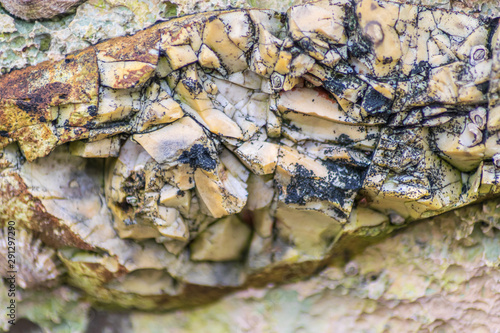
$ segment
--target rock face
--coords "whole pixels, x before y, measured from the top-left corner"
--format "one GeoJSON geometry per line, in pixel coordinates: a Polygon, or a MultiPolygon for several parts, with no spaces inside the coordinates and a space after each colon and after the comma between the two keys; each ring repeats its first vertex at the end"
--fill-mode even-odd
{"type": "Polygon", "coordinates": [[[72,9],[85,1],[86,0],[1,0],[0,3],[8,12],[15,16],[25,20],[47,19],[66,13],[72,9]]]}
{"type": "Polygon", "coordinates": [[[111,39],[65,57],[0,76],[0,168],[0,219],[5,223],[13,219],[38,237],[47,246],[57,250],[58,262],[66,268],[69,283],[84,290],[97,304],[153,310],[203,303],[235,289],[311,275],[334,257],[356,249],[358,243],[373,241],[406,224],[495,196],[500,192],[500,99],[500,39],[497,20],[406,4],[362,0],[354,1],[316,1],[290,8],[286,14],[267,10],[247,9],[198,14],[162,22],[131,36],[111,39]]]}

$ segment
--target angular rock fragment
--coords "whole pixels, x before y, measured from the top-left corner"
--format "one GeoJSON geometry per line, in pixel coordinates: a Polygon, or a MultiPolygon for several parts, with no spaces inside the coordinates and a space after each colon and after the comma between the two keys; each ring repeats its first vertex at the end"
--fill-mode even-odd
{"type": "Polygon", "coordinates": [[[236,260],[240,259],[246,247],[250,234],[250,228],[240,221],[237,217],[233,215],[219,220],[210,226],[193,241],[191,245],[191,259],[198,261],[204,260],[213,261],[223,261],[236,260]]]}

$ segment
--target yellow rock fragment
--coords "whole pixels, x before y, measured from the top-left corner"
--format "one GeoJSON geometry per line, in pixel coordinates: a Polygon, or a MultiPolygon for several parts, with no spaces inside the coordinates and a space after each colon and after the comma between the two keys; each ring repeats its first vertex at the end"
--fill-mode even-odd
{"type": "MultiPolygon", "coordinates": [[[[100,96],[99,105],[97,112],[96,121],[101,123],[105,122],[121,120],[129,116],[134,111],[138,111],[139,107],[140,94],[138,91],[122,90],[117,90],[105,87],[100,87],[100,96]]],[[[69,119],[74,118],[75,114],[73,110],[69,119]]],[[[67,119],[67,116],[62,117],[67,119]]]]}
{"type": "Polygon", "coordinates": [[[489,110],[488,114],[487,129],[491,131],[495,131],[500,129],[500,105],[497,106],[489,110]]]}
{"type": "Polygon", "coordinates": [[[9,132],[24,127],[39,124],[37,123],[49,121],[57,118],[58,106],[50,107],[46,105],[42,106],[36,105],[34,109],[30,112],[25,111],[26,108],[31,109],[30,104],[27,105],[22,101],[3,99],[0,99],[0,131],[4,131],[9,132]]]}
{"type": "Polygon", "coordinates": [[[88,104],[65,104],[52,108],[57,109],[57,126],[86,126],[89,122],[93,120],[99,122],[99,117],[96,105],[88,104]]]}
{"type": "Polygon", "coordinates": [[[457,84],[459,72],[462,68],[463,64],[459,62],[454,62],[454,63],[444,66],[439,67],[432,70],[430,76],[428,86],[428,95],[436,101],[443,103],[450,104],[455,103],[458,97],[458,89],[457,84]]]}
{"type": "Polygon", "coordinates": [[[291,91],[281,93],[277,99],[277,107],[282,113],[290,110],[340,123],[351,124],[357,124],[352,118],[346,116],[345,112],[341,109],[335,99],[323,90],[319,90],[306,88],[298,88],[291,91]]]}
{"type": "Polygon", "coordinates": [[[483,46],[483,47],[487,44],[488,34],[488,30],[484,26],[480,26],[471,33],[458,47],[456,51],[456,54],[459,59],[463,61],[467,61],[472,55],[472,58],[479,62],[480,61],[487,59],[488,55],[486,50],[484,54],[477,53],[475,56],[471,51],[477,46],[483,46]]]}
{"type": "Polygon", "coordinates": [[[209,68],[219,68],[221,65],[219,59],[215,53],[207,46],[204,43],[201,47],[198,57],[198,60],[201,66],[209,68]]]}
{"type": "Polygon", "coordinates": [[[279,232],[279,237],[284,240],[293,244],[297,251],[307,254],[310,257],[322,257],[330,244],[329,240],[334,239],[336,234],[341,231],[341,227],[340,223],[321,213],[313,210],[299,210],[288,207],[284,204],[280,204],[276,213],[276,226],[279,232]],[[303,222],[308,220],[308,224],[303,222]]]}
{"type": "Polygon", "coordinates": [[[299,54],[297,57],[292,60],[290,68],[290,73],[289,75],[293,77],[299,77],[306,73],[312,69],[314,64],[315,64],[315,60],[307,55],[303,54],[299,54]]]}
{"type": "Polygon", "coordinates": [[[251,229],[234,215],[219,220],[210,226],[193,241],[191,245],[191,259],[197,261],[205,260],[214,261],[224,261],[239,260],[247,247],[251,233],[251,229]]]}
{"type": "Polygon", "coordinates": [[[393,86],[387,83],[381,82],[375,81],[377,80],[372,80],[367,77],[363,75],[359,75],[359,77],[372,86],[374,89],[385,97],[391,100],[394,99],[395,89],[393,86]]]}
{"type": "Polygon", "coordinates": [[[374,210],[367,208],[361,207],[353,209],[349,218],[349,222],[347,225],[348,228],[356,229],[362,227],[371,227],[380,225],[380,224],[389,222],[389,218],[386,214],[382,214],[374,210]]]}
{"type": "Polygon", "coordinates": [[[285,50],[281,50],[279,54],[279,57],[274,69],[277,72],[284,75],[285,74],[289,73],[290,69],[290,66],[292,58],[292,54],[289,52],[285,50]]]}
{"type": "Polygon", "coordinates": [[[185,213],[189,212],[191,201],[191,191],[183,191],[176,187],[167,184],[161,189],[159,203],[164,206],[169,207],[177,208],[181,212],[185,213]]]}
{"type": "MultiPolygon", "coordinates": [[[[223,21],[216,17],[215,19],[206,23],[203,32],[203,43],[218,55],[219,60],[227,71],[231,73],[242,71],[248,67],[244,51],[239,48],[229,37],[226,31],[226,27],[223,21]]],[[[237,22],[232,23],[237,25],[237,22]]]]}
{"type": "Polygon", "coordinates": [[[68,127],[64,128],[57,128],[57,135],[59,139],[58,144],[61,144],[77,140],[83,140],[88,139],[90,131],[88,128],[82,127],[68,127]]]}
{"type": "Polygon", "coordinates": [[[276,171],[279,175],[286,176],[290,177],[299,165],[310,171],[314,177],[327,177],[328,172],[327,168],[313,159],[301,154],[297,150],[284,146],[280,147],[278,162],[276,171]]]}
{"type": "Polygon", "coordinates": [[[173,72],[173,70],[169,62],[166,57],[160,57],[158,63],[156,70],[156,75],[161,78],[165,78],[166,77],[173,72]]]}
{"type": "Polygon", "coordinates": [[[379,75],[387,75],[401,59],[402,55],[399,37],[394,27],[399,16],[399,6],[392,3],[384,3],[383,8],[376,0],[361,0],[356,7],[356,13],[359,19],[360,26],[364,34],[373,44],[373,48],[375,53],[376,61],[374,65],[375,73],[379,75]]]}
{"type": "Polygon", "coordinates": [[[292,75],[288,74],[285,77],[285,79],[283,85],[283,90],[286,91],[292,90],[293,88],[301,83],[301,79],[298,77],[290,76],[292,75]]]}
{"type": "Polygon", "coordinates": [[[244,11],[232,11],[234,12],[225,13],[218,16],[219,20],[221,20],[225,26],[225,30],[229,39],[240,49],[245,52],[249,50],[253,44],[253,39],[252,33],[253,33],[251,20],[248,14],[244,11]]]}
{"type": "Polygon", "coordinates": [[[87,142],[79,141],[71,142],[70,147],[70,152],[72,155],[84,157],[89,158],[97,158],[116,157],[119,155],[120,147],[120,139],[117,135],[113,137],[101,140],[85,143],[87,142]]]}
{"type": "Polygon", "coordinates": [[[190,45],[180,45],[178,46],[170,46],[165,49],[166,54],[168,58],[170,65],[173,70],[176,70],[189,64],[196,62],[198,59],[195,53],[190,45]]]}
{"type": "Polygon", "coordinates": [[[56,135],[57,132],[54,126],[50,124],[44,123],[21,128],[17,130],[12,134],[12,138],[18,142],[19,146],[25,157],[29,162],[33,161],[37,158],[48,155],[56,146],[58,139],[56,135]]]}
{"type": "Polygon", "coordinates": [[[270,174],[275,171],[278,155],[279,147],[277,144],[257,141],[248,141],[236,149],[235,152],[244,164],[255,174],[260,175],[270,174]]]}
{"type": "Polygon", "coordinates": [[[252,53],[250,64],[250,70],[262,76],[266,77],[270,76],[274,69],[278,60],[279,50],[281,43],[279,39],[275,37],[269,32],[260,27],[259,31],[258,40],[258,45],[253,48],[252,53]]]}
{"type": "Polygon", "coordinates": [[[472,83],[470,84],[459,87],[457,99],[458,104],[459,103],[470,104],[475,104],[482,103],[487,101],[486,97],[477,87],[477,86],[472,83]]]}
{"type": "Polygon", "coordinates": [[[218,165],[216,169],[209,171],[197,168],[194,174],[194,178],[196,185],[196,193],[204,205],[211,216],[218,218],[240,212],[246,204],[247,198],[247,192],[241,181],[236,180],[223,166],[218,165]]]}
{"type": "Polygon", "coordinates": [[[281,135],[281,120],[279,117],[278,118],[274,112],[268,109],[267,112],[266,125],[267,135],[270,137],[280,137],[281,135]]]}
{"type": "Polygon", "coordinates": [[[183,117],[184,113],[181,108],[179,104],[171,98],[167,98],[155,102],[149,103],[145,106],[144,110],[139,113],[134,121],[136,122],[136,127],[137,131],[142,131],[148,128],[149,126],[154,125],[170,123],[182,117],[183,117]]]}
{"type": "Polygon", "coordinates": [[[446,155],[445,158],[459,169],[469,171],[477,166],[484,156],[485,147],[482,143],[483,134],[480,129],[474,123],[466,122],[465,117],[459,117],[454,119],[446,125],[434,129],[435,142],[440,151],[446,155]]]}
{"type": "Polygon", "coordinates": [[[291,7],[288,12],[288,20],[289,30],[294,40],[301,40],[304,36],[337,44],[345,44],[347,40],[343,23],[345,15],[344,7],[341,5],[333,5],[328,1],[319,1],[313,3],[291,7]]]}
{"type": "Polygon", "coordinates": [[[126,62],[113,62],[109,63],[103,62],[99,62],[100,83],[105,86],[116,89],[127,89],[141,86],[151,77],[156,67],[148,63],[133,61],[128,61],[126,62]]]}
{"type": "Polygon", "coordinates": [[[243,134],[241,128],[232,120],[225,114],[221,111],[216,109],[209,109],[198,113],[207,125],[209,130],[213,133],[227,137],[238,139],[243,139],[243,134]]]}
{"type": "Polygon", "coordinates": [[[154,218],[154,224],[158,230],[159,233],[163,236],[182,241],[187,241],[189,238],[189,230],[185,223],[183,219],[180,215],[178,210],[174,208],[169,208],[160,206],[158,209],[158,218],[154,218]]]}

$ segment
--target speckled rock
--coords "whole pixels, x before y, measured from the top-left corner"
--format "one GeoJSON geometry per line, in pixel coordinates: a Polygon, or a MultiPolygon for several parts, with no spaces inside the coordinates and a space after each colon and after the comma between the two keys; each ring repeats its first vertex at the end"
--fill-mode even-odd
{"type": "MultiPolygon", "coordinates": [[[[316,27],[292,10],[288,14],[290,33],[287,37],[279,15],[262,11],[220,13],[217,19],[205,15],[162,23],[133,37],[111,40],[93,48],[97,65],[88,69],[89,83],[98,75],[100,87],[89,84],[83,97],[60,86],[49,89],[59,97],[37,104],[36,119],[21,119],[22,112],[9,111],[6,132],[16,132],[0,138],[1,145],[18,140],[23,155],[12,145],[6,147],[1,161],[4,192],[2,218],[20,220],[22,227],[38,232],[43,242],[58,250],[57,264],[66,267],[68,280],[101,305],[154,309],[160,302],[164,308],[203,303],[221,296],[220,287],[227,291],[310,274],[341,253],[347,253],[322,274],[318,293],[329,303],[345,298],[368,309],[359,315],[367,324],[346,324],[344,331],[405,325],[413,329],[487,329],[498,324],[479,319],[465,328],[445,315],[420,320],[386,317],[387,309],[410,302],[421,308],[420,300],[449,294],[447,290],[428,285],[419,278],[406,279],[396,274],[388,280],[369,263],[390,260],[391,241],[380,258],[365,251],[366,259],[355,256],[366,246],[407,223],[493,196],[497,192],[496,83],[485,92],[484,85],[497,80],[495,41],[490,46],[485,38],[495,30],[483,20],[496,15],[489,5],[465,10],[469,15],[421,9],[418,16],[433,15],[436,27],[420,26],[415,33],[416,7],[359,0],[355,9],[323,3],[294,7],[311,15],[361,15],[358,25],[316,27]],[[212,34],[199,34],[201,27],[215,30],[226,27],[230,33],[212,41],[212,34]],[[115,157],[104,166],[80,157],[115,157]],[[238,213],[240,222],[227,224],[224,216],[238,213]],[[56,180],[48,174],[59,165],[65,165],[56,180]],[[83,139],[70,145],[57,148],[47,157],[37,160],[65,142],[83,139]],[[428,37],[413,44],[412,33],[428,37]],[[351,287],[354,294],[330,292],[351,287]],[[344,52],[357,55],[352,62],[346,61],[344,52]],[[227,253],[219,249],[223,243],[232,244],[227,253]],[[242,24],[236,30],[230,22],[236,19],[242,24]],[[183,135],[188,127],[193,135],[189,140],[183,135]],[[388,46],[399,42],[402,52],[388,46]],[[418,98],[403,98],[419,90],[418,98]],[[391,75],[411,79],[393,81],[391,75]],[[454,26],[456,18],[468,24],[454,26]],[[36,161],[23,164],[23,157],[36,161]]],[[[19,57],[5,57],[6,69],[35,63],[47,56],[32,38],[40,32],[54,36],[44,42],[51,58],[63,67],[88,55],[85,51],[62,60],[67,50],[56,47],[63,44],[75,49],[146,27],[175,7],[179,13],[215,8],[209,3],[156,4],[109,2],[98,5],[90,1],[59,22],[26,24],[6,19],[6,47],[19,43],[19,57]],[[30,57],[24,43],[32,43],[30,57]],[[148,4],[153,14],[144,17],[148,4]]],[[[469,248],[485,237],[496,237],[498,225],[485,216],[484,234],[470,232],[478,229],[475,217],[451,227],[461,242],[449,246],[460,253],[462,244],[469,248]]],[[[495,276],[495,269],[484,270],[479,262],[467,268],[457,260],[436,273],[440,286],[448,275],[495,276]]],[[[270,316],[253,324],[231,323],[238,327],[263,331],[288,331],[308,325],[303,323],[273,329],[270,316]]],[[[23,90],[2,95],[4,110],[17,110],[23,90]]],[[[295,285],[310,303],[317,299],[307,292],[314,282],[295,285]]],[[[288,307],[301,307],[294,295],[283,296],[288,307]]],[[[140,328],[146,316],[136,315],[128,319],[140,328]]],[[[250,4],[284,11],[285,4],[250,4]]],[[[460,8],[460,2],[438,4],[444,9],[460,8]]],[[[221,318],[221,323],[210,321],[221,332],[229,319],[221,318]]],[[[408,272],[406,257],[394,264],[408,272]]],[[[259,291],[279,296],[283,289],[259,291]]],[[[6,82],[15,77],[29,69],[6,76],[6,82]]],[[[30,98],[38,96],[36,89],[29,89],[30,98]]],[[[489,316],[496,316],[495,311],[480,309],[489,316]]],[[[196,329],[189,324],[181,323],[187,331],[196,329]]],[[[419,233],[410,228],[408,238],[419,233]]],[[[493,290],[488,297],[497,299],[493,290]]],[[[490,283],[479,279],[478,285],[490,283]]]]}

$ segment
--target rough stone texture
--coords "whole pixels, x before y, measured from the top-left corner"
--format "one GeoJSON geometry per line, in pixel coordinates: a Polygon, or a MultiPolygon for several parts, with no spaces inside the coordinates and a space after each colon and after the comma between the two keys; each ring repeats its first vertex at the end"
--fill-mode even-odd
{"type": "MultiPolygon", "coordinates": [[[[499,308],[498,281],[498,221],[492,212],[497,205],[493,201],[483,206],[458,210],[459,222],[453,213],[428,221],[424,221],[377,245],[370,247],[360,255],[346,257],[349,263],[336,262],[317,277],[305,282],[280,287],[242,292],[214,305],[188,312],[179,312],[163,316],[134,313],[125,321],[131,322],[135,331],[141,331],[147,326],[151,332],[168,326],[179,331],[195,331],[209,327],[214,332],[232,331],[236,330],[261,332],[322,331],[336,330],[341,331],[412,331],[425,330],[494,332],[498,327],[499,308]],[[484,211],[484,217],[479,219],[475,216],[484,211]],[[263,309],[270,310],[263,316],[263,309]]],[[[78,21],[79,10],[84,10],[86,5],[80,7],[75,15],[62,20],[78,26],[71,34],[72,43],[67,43],[68,47],[75,46],[74,50],[103,39],[123,34],[131,26],[140,26],[140,22],[153,22],[142,17],[138,6],[133,9],[121,7],[105,8],[112,2],[106,2],[103,8],[89,7],[83,16],[87,20],[105,18],[110,31],[106,31],[106,24],[102,24],[100,29],[83,33],[93,22],[78,21]],[[121,19],[124,27],[121,31],[112,25],[115,19],[121,19]],[[116,15],[114,19],[112,12],[118,10],[119,14],[127,13],[131,15],[116,15]]],[[[31,64],[45,59],[46,54],[39,51],[42,46],[34,46],[31,57],[23,52],[27,40],[16,40],[22,45],[19,65],[31,64]]],[[[185,3],[178,6],[179,13],[221,8],[209,3],[185,3]]],[[[85,323],[84,311],[75,319],[56,311],[45,316],[63,318],[63,322],[85,323]]],[[[32,320],[47,328],[55,325],[38,317],[26,315],[32,320]]],[[[273,9],[273,3],[251,4],[273,9]]],[[[71,332],[83,331],[83,325],[72,327],[71,332]]],[[[14,68],[11,57],[4,68],[14,68]]],[[[54,59],[70,50],[64,50],[54,54],[54,59]]],[[[4,29],[13,29],[8,18],[4,29]]],[[[26,300],[38,296],[27,293],[26,300]]],[[[290,4],[280,4],[279,11],[290,4]]],[[[65,43],[57,39],[52,45],[65,43]]],[[[483,11],[492,10],[487,6],[483,6],[483,11]]]]}
{"type": "Polygon", "coordinates": [[[459,210],[442,216],[420,222],[375,245],[368,247],[363,253],[350,257],[345,263],[329,266],[318,275],[306,281],[263,289],[253,289],[236,293],[212,305],[189,311],[179,311],[163,315],[133,313],[128,317],[133,326],[128,332],[138,332],[145,326],[152,332],[168,326],[173,333],[202,331],[210,332],[419,332],[497,332],[500,327],[500,311],[499,232],[491,229],[492,225],[499,226],[497,200],[486,204],[459,210]]]}

